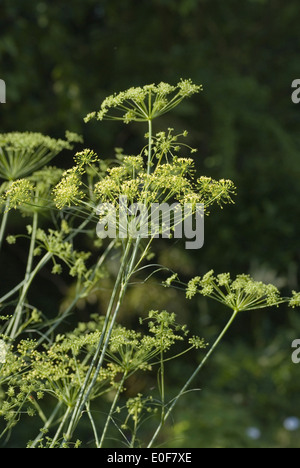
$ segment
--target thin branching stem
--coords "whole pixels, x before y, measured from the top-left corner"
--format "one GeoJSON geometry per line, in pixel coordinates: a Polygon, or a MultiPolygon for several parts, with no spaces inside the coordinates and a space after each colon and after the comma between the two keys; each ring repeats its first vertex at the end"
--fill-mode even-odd
{"type": "Polygon", "coordinates": [[[102,448],[110,422],[111,422],[112,416],[114,412],[121,393],[123,389],[124,384],[127,377],[127,372],[126,370],[123,374],[122,378],[118,385],[118,388],[113,401],[108,415],[105,423],[101,438],[100,443],[97,444],[97,448],[102,448]]]}
{"type": "Polygon", "coordinates": [[[149,443],[147,449],[152,447],[160,432],[165,423],[171,414],[174,408],[178,401],[186,392],[189,388],[191,384],[199,373],[205,364],[225,335],[235,319],[238,313],[237,309],[233,313],[230,319],[214,343],[210,349],[196,369],[190,377],[186,382],[180,391],[172,401],[163,419],[160,423],[155,432],[150,442],[149,443]]]}
{"type": "Polygon", "coordinates": [[[5,204],[2,218],[1,222],[0,231],[0,252],[2,247],[2,246],[6,228],[8,219],[9,212],[8,208],[9,204],[9,199],[8,199],[5,204]]]}

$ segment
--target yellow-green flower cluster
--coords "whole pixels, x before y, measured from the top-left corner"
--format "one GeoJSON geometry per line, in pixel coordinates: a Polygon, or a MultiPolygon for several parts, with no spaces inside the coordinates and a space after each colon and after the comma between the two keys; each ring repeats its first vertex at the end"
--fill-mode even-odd
{"type": "Polygon", "coordinates": [[[300,307],[300,292],[292,291],[292,297],[291,297],[289,302],[289,306],[293,308],[298,307],[300,307]]]}
{"type": "Polygon", "coordinates": [[[34,190],[34,187],[33,183],[26,179],[20,179],[11,183],[8,189],[6,190],[4,198],[6,202],[6,209],[9,210],[13,208],[16,209],[20,206],[32,202],[32,194],[34,190]]]}
{"type": "MultiPolygon", "coordinates": [[[[191,154],[197,152],[197,150],[182,142],[180,138],[185,138],[189,135],[187,131],[175,135],[173,134],[174,130],[173,128],[168,128],[168,132],[163,131],[159,132],[154,136],[152,136],[152,140],[153,144],[152,150],[156,158],[161,161],[164,156],[168,162],[169,157],[175,158],[177,153],[183,148],[187,148],[191,154]]],[[[148,155],[148,150],[146,149],[144,154],[148,155]]],[[[146,134],[146,138],[148,138],[150,134],[146,134]]]]}
{"type": "Polygon", "coordinates": [[[40,133],[26,132],[12,132],[10,133],[0,134],[0,178],[7,180],[14,180],[26,177],[35,171],[43,167],[60,152],[65,149],[71,150],[73,147],[72,143],[82,141],[81,137],[74,133],[66,132],[66,140],[51,138],[40,133]]]}
{"type": "Polygon", "coordinates": [[[60,274],[62,271],[62,266],[56,261],[61,261],[65,263],[69,269],[70,276],[81,278],[87,278],[89,272],[86,265],[86,262],[89,258],[91,254],[90,252],[79,251],[75,250],[72,243],[65,240],[65,235],[68,228],[66,222],[63,220],[61,231],[49,230],[47,234],[43,229],[39,228],[36,234],[36,247],[34,251],[34,256],[39,256],[43,249],[52,254],[52,258],[54,265],[52,271],[53,274],[60,274]]]}
{"type": "Polygon", "coordinates": [[[194,85],[191,80],[182,80],[175,86],[162,82],[157,85],[153,84],[147,85],[143,87],[133,87],[120,93],[116,93],[106,98],[102,103],[100,111],[88,114],[85,119],[86,122],[94,118],[101,120],[105,119],[114,120],[121,120],[127,123],[134,121],[149,121],[169,111],[175,107],[183,100],[202,90],[202,86],[194,85]]]}
{"type": "Polygon", "coordinates": [[[234,184],[231,180],[226,179],[221,179],[217,181],[209,177],[201,176],[197,181],[197,187],[202,199],[205,206],[209,206],[215,202],[222,208],[224,204],[233,203],[232,196],[236,194],[236,188],[234,184]]]}
{"type": "Polygon", "coordinates": [[[74,159],[76,163],[79,168],[86,166],[90,166],[95,163],[99,161],[98,155],[92,150],[90,149],[84,149],[83,151],[79,152],[76,153],[74,159]]]}
{"type": "Polygon", "coordinates": [[[233,310],[238,311],[254,310],[271,306],[277,306],[286,301],[281,295],[277,287],[271,284],[265,284],[260,281],[256,281],[248,275],[243,274],[237,276],[233,281],[228,273],[223,273],[215,276],[212,269],[202,277],[199,276],[192,279],[188,284],[186,291],[186,296],[189,300],[198,293],[216,300],[222,303],[233,310]]]}
{"type": "Polygon", "coordinates": [[[56,186],[53,191],[55,204],[58,209],[62,209],[66,206],[70,207],[72,205],[78,205],[85,195],[83,191],[79,190],[82,185],[80,170],[79,172],[77,165],[76,166],[64,172],[62,179],[56,186]]]}

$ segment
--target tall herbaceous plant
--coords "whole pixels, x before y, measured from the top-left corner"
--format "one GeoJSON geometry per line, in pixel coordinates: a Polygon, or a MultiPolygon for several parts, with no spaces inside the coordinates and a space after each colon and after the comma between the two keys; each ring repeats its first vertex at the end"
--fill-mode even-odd
{"type": "Polygon", "coordinates": [[[194,84],[189,80],[182,80],[175,86],[163,83],[130,89],[105,99],[99,110],[88,115],[85,120],[114,120],[124,124],[135,122],[145,127],[146,135],[139,154],[127,156],[117,149],[115,160],[102,159],[91,149],[85,148],[75,153],[73,167],[66,170],[48,164],[56,155],[82,143],[81,136],[68,132],[64,141],[33,133],[12,133],[0,135],[1,220],[0,229],[0,259],[14,248],[19,241],[28,248],[22,278],[10,290],[1,292],[0,379],[1,441],[6,445],[21,425],[30,438],[26,445],[31,448],[54,448],[77,447],[88,442],[79,440],[89,424],[88,447],[103,447],[112,444],[122,447],[151,447],[159,442],[163,429],[179,399],[183,398],[198,374],[237,316],[246,311],[277,306],[286,301],[292,308],[300,305],[300,294],[294,291],[291,298],[283,298],[275,286],[256,281],[247,275],[242,274],[233,279],[229,273],[216,274],[212,271],[185,284],[174,271],[169,271],[163,286],[180,288],[188,299],[199,294],[217,301],[232,312],[214,344],[209,346],[202,337],[206,330],[188,331],[186,325],[179,324],[173,311],[148,310],[135,329],[126,328],[117,320],[129,285],[139,281],[145,282],[153,275],[168,268],[151,262],[153,244],[164,238],[182,238],[190,240],[185,245],[186,249],[200,248],[203,244],[204,219],[213,203],[222,206],[233,202],[235,187],[231,180],[215,180],[196,173],[193,156],[196,151],[185,143],[188,132],[175,132],[171,127],[167,131],[153,132],[153,120],[171,111],[183,101],[202,91],[202,87],[194,84]],[[51,276],[69,273],[72,281],[72,295],[55,313],[39,309],[34,303],[39,279],[50,265],[51,276]],[[118,258],[118,267],[105,314],[92,314],[89,320],[66,332],[78,303],[100,289],[107,276],[107,263],[112,258],[118,258]],[[198,350],[200,363],[176,394],[165,385],[169,362],[192,350],[198,350]],[[129,379],[147,373],[156,374],[158,382],[156,393],[126,395],[126,384],[129,379]],[[11,220],[18,212],[23,228],[11,233],[11,220]],[[34,418],[36,433],[28,431],[28,417],[34,418]],[[190,151],[190,157],[181,157],[182,149],[190,151]],[[76,247],[92,244],[91,250],[82,250],[76,247]],[[142,430],[145,424],[149,424],[149,431],[142,430]]]}

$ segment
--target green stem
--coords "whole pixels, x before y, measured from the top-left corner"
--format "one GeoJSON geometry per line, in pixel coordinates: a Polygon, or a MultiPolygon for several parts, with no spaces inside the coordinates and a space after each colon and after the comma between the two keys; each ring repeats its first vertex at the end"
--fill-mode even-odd
{"type": "Polygon", "coordinates": [[[34,251],[36,239],[36,235],[38,226],[38,212],[34,212],[33,219],[32,232],[28,260],[26,270],[25,281],[27,281],[29,277],[32,270],[34,251]]]}
{"type": "MultiPolygon", "coordinates": [[[[12,319],[13,326],[10,336],[12,340],[16,336],[21,318],[23,309],[24,303],[28,289],[27,284],[29,280],[32,269],[33,260],[37,229],[38,225],[38,213],[34,211],[33,220],[31,238],[27,264],[26,269],[25,277],[25,281],[15,313],[14,317],[12,319]]],[[[9,326],[7,333],[9,333],[9,326]]]]}
{"type": "MultiPolygon", "coordinates": [[[[28,291],[37,273],[49,262],[53,255],[52,252],[47,252],[37,265],[33,271],[28,275],[27,281],[24,281],[18,285],[18,290],[20,285],[23,285],[23,287],[19,301],[18,305],[23,301],[24,301],[28,291]]],[[[11,337],[14,338],[17,329],[16,320],[19,320],[22,310],[17,306],[16,312],[10,323],[6,332],[7,336],[11,331],[11,337]]],[[[73,230],[65,240],[67,242],[73,239],[78,233],[82,231],[92,218],[92,215],[90,215],[87,220],[86,220],[77,228],[73,230]]],[[[3,297],[9,297],[7,295],[3,297]]],[[[3,300],[3,298],[0,299],[3,300]]]]}
{"type": "Polygon", "coordinates": [[[134,426],[132,438],[130,445],[130,448],[134,448],[135,443],[136,439],[137,431],[138,419],[137,421],[138,416],[136,415],[135,415],[134,420],[134,426]]]}
{"type": "Polygon", "coordinates": [[[109,412],[102,434],[100,442],[97,446],[97,448],[102,448],[109,425],[117,403],[121,392],[122,392],[123,386],[127,376],[127,370],[123,375],[122,379],[119,384],[118,389],[117,391],[109,412]]]}
{"type": "Polygon", "coordinates": [[[12,296],[23,287],[25,280],[22,280],[21,282],[10,291],[6,294],[0,298],[0,305],[1,305],[8,299],[12,296]]]}
{"type": "Polygon", "coordinates": [[[104,327],[98,345],[91,364],[88,371],[83,385],[73,412],[71,420],[65,437],[65,441],[69,440],[75,429],[81,416],[83,409],[88,400],[96,382],[104,361],[105,356],[116,319],[128,286],[130,278],[134,269],[134,265],[140,241],[140,237],[136,241],[134,249],[127,268],[127,259],[132,243],[132,239],[129,239],[123,257],[121,265],[107,312],[104,327]],[[117,294],[118,292],[118,299],[112,315],[112,313],[117,294]],[[95,366],[96,366],[92,380],[90,381],[91,376],[95,366]]]}
{"type": "Polygon", "coordinates": [[[94,435],[96,444],[97,449],[98,448],[99,440],[96,425],[91,413],[90,408],[90,404],[88,403],[90,402],[86,403],[86,409],[88,416],[90,420],[94,435]]]}
{"type": "Polygon", "coordinates": [[[151,448],[163,426],[168,418],[172,412],[179,399],[187,390],[192,382],[198,374],[205,364],[208,359],[214,351],[230,327],[237,315],[239,311],[235,310],[230,319],[206,355],[194,372],[182,388],[178,394],[173,400],[171,405],[168,410],[163,420],[159,425],[150,442],[147,448],[151,448]]]}
{"type": "Polygon", "coordinates": [[[40,433],[36,438],[31,444],[29,448],[35,448],[37,443],[44,437],[44,435],[51,425],[54,419],[62,404],[61,400],[56,406],[44,426],[40,433]]]}
{"type": "Polygon", "coordinates": [[[27,282],[24,282],[23,287],[16,310],[15,315],[13,316],[6,333],[7,335],[11,332],[11,338],[14,338],[16,333],[17,325],[17,321],[18,323],[22,310],[19,306],[25,299],[26,295],[31,284],[36,275],[45,264],[50,260],[52,256],[52,252],[48,252],[40,261],[36,267],[29,276],[27,282]]]}
{"type": "Polygon", "coordinates": [[[151,167],[152,151],[152,121],[150,118],[148,121],[148,134],[149,132],[148,141],[148,154],[147,171],[147,175],[150,175],[151,171],[151,167]]]}
{"type": "Polygon", "coordinates": [[[69,406],[66,411],[62,420],[57,430],[55,435],[49,448],[54,448],[56,442],[62,430],[69,415],[72,408],[69,406]]]}
{"type": "Polygon", "coordinates": [[[67,441],[71,437],[78,422],[81,416],[81,413],[87,401],[99,374],[107,347],[111,332],[120,304],[120,300],[123,296],[123,289],[122,284],[123,276],[126,266],[131,245],[131,241],[129,240],[126,246],[119,272],[112,294],[108,308],[103,329],[97,348],[87,373],[80,393],[73,411],[71,420],[65,437],[67,441]],[[116,297],[119,290],[119,299],[112,319],[111,316],[116,297]],[[90,379],[95,366],[97,366],[93,377],[90,383],[90,379]]]}
{"type": "MultiPolygon", "coordinates": [[[[161,402],[162,406],[161,417],[161,423],[164,424],[165,416],[165,393],[164,366],[163,344],[164,343],[161,343],[160,360],[160,384],[161,402]]],[[[161,329],[161,334],[163,334],[163,324],[162,322],[161,329]]]]}
{"type": "Polygon", "coordinates": [[[35,408],[39,416],[45,425],[47,422],[47,418],[44,413],[42,409],[36,400],[33,396],[29,396],[29,400],[31,403],[35,408]]]}
{"type": "MultiPolygon", "coordinates": [[[[78,292],[72,302],[64,312],[59,315],[57,319],[55,319],[54,323],[43,335],[37,343],[37,346],[41,345],[41,344],[45,339],[47,337],[61,324],[70,313],[76,305],[82,296],[88,292],[90,285],[84,286],[82,290],[78,292]]],[[[115,239],[109,245],[103,254],[102,254],[94,268],[89,279],[90,283],[94,281],[97,272],[102,265],[115,244],[115,239]]]]}
{"type": "Polygon", "coordinates": [[[5,231],[7,223],[9,211],[8,210],[9,200],[7,200],[5,205],[0,230],[0,252],[1,250],[5,233],[5,231]]]}

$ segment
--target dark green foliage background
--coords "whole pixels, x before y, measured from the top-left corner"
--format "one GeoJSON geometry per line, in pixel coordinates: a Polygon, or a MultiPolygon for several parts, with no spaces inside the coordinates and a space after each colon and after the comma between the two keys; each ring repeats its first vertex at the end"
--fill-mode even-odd
{"type": "MultiPolygon", "coordinates": [[[[213,268],[218,272],[250,273],[258,280],[272,281],[286,289],[299,289],[300,178],[300,107],[291,102],[291,82],[300,77],[299,44],[300,7],[298,1],[268,0],[87,0],[57,1],[2,0],[0,24],[0,76],[7,83],[7,104],[0,106],[1,123],[0,131],[39,131],[54,137],[62,137],[66,129],[82,133],[86,146],[98,151],[103,158],[113,157],[113,147],[123,147],[129,154],[137,152],[146,129],[135,125],[121,126],[105,122],[84,124],[82,119],[88,112],[98,109],[103,98],[112,92],[136,85],[165,81],[176,84],[182,76],[204,86],[204,92],[161,120],[161,126],[190,130],[190,144],[199,148],[197,164],[200,173],[218,178],[232,178],[239,189],[236,204],[221,211],[216,209],[207,220],[205,246],[200,252],[184,251],[183,244],[162,243],[157,251],[158,260],[179,272],[185,279],[213,268]]],[[[299,394],[300,367],[291,363],[291,340],[300,337],[300,321],[297,313],[282,309],[267,313],[255,313],[241,317],[197,384],[203,391],[183,399],[175,415],[174,427],[167,430],[164,439],[172,446],[229,447],[299,447],[299,432],[289,434],[281,425],[287,416],[300,416],[299,394]],[[263,435],[257,442],[246,437],[246,428],[257,426],[263,435]]],[[[163,306],[178,313],[181,320],[211,341],[226,319],[223,311],[204,301],[188,303],[178,296],[168,295],[163,306]]],[[[142,295],[139,289],[131,290],[123,314],[130,322],[129,311],[133,309],[142,314],[149,308],[161,308],[162,296],[160,287],[150,286],[142,295]]],[[[170,394],[193,363],[189,362],[173,367],[169,378],[170,394]]],[[[56,164],[67,167],[71,164],[70,155],[56,159],[56,164]]],[[[10,264],[11,276],[21,268],[15,257],[13,268],[10,264]]]]}

